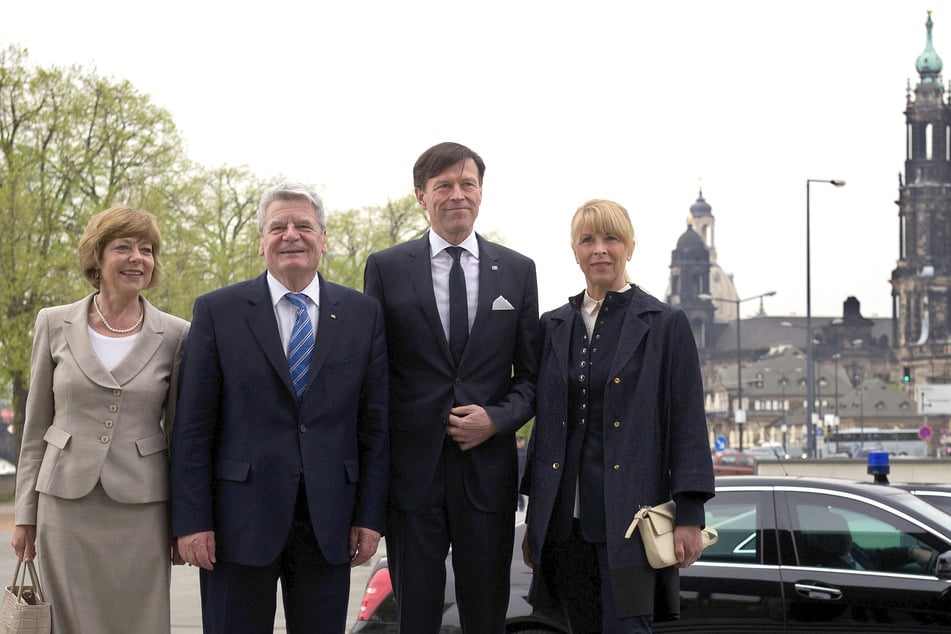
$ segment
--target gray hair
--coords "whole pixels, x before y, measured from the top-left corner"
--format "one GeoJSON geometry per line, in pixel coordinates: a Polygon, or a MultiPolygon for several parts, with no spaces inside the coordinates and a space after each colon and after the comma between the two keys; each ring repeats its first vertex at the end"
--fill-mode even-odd
{"type": "Polygon", "coordinates": [[[322,201],[316,192],[305,184],[290,182],[284,182],[267,189],[263,194],[257,210],[259,234],[263,235],[267,208],[273,202],[279,200],[288,200],[303,199],[309,201],[314,208],[318,226],[322,232],[326,230],[326,221],[325,212],[322,201]]]}

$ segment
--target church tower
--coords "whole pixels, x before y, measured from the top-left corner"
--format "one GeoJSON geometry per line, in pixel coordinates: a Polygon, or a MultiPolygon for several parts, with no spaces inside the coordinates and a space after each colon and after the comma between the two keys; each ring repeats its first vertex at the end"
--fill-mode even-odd
{"type": "Polygon", "coordinates": [[[667,302],[684,310],[690,322],[698,347],[702,349],[714,342],[717,332],[712,328],[714,320],[714,307],[709,299],[701,299],[699,295],[710,296],[710,252],[703,240],[693,227],[693,216],[688,216],[686,229],[678,240],[676,248],[672,251],[670,268],[671,272],[667,297],[667,302]]]}
{"type": "Polygon", "coordinates": [[[933,23],[929,9],[926,24],[926,47],[915,63],[920,79],[913,92],[908,86],[906,111],[906,150],[904,178],[899,177],[899,258],[891,278],[894,324],[893,340],[900,363],[913,369],[915,382],[951,383],[951,366],[933,363],[935,359],[947,359],[951,348],[951,110],[941,81],[942,61],[933,48],[932,39],[933,23]]]}

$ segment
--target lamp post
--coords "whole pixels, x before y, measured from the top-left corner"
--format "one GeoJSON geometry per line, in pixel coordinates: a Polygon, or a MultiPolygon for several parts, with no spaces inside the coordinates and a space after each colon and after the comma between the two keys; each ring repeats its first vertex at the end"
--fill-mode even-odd
{"type": "Polygon", "coordinates": [[[807,360],[807,418],[806,422],[807,434],[807,456],[811,459],[816,457],[816,443],[813,418],[814,412],[814,393],[813,342],[811,300],[811,264],[810,241],[810,183],[827,183],[837,187],[845,186],[845,181],[839,180],[806,179],[806,325],[807,335],[806,340],[807,348],[806,352],[807,360]]]}
{"type": "Polygon", "coordinates": [[[838,429],[836,421],[839,419],[838,396],[839,398],[838,389],[838,362],[842,355],[838,352],[833,354],[834,366],[834,406],[833,425],[836,438],[835,441],[835,451],[837,454],[839,450],[838,445],[838,429]]]}
{"type": "Polygon", "coordinates": [[[789,382],[788,378],[784,374],[779,382],[782,388],[782,399],[781,403],[782,415],[782,422],[781,427],[783,451],[785,455],[787,452],[787,433],[788,429],[786,417],[786,387],[789,382]]]}
{"type": "Polygon", "coordinates": [[[708,294],[698,294],[698,299],[705,300],[725,301],[735,304],[736,308],[737,365],[737,403],[734,409],[734,417],[738,430],[738,451],[743,452],[743,426],[746,421],[742,400],[742,350],[740,332],[740,307],[741,303],[775,295],[777,291],[771,291],[742,299],[722,298],[714,297],[708,294]]]}

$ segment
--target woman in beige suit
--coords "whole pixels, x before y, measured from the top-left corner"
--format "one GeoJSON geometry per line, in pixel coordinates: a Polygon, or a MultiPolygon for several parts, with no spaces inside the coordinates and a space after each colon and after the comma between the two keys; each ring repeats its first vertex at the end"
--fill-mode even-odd
{"type": "Polygon", "coordinates": [[[166,633],[170,631],[169,589],[171,560],[175,559],[169,534],[167,437],[174,412],[177,373],[189,323],[156,309],[139,294],[157,284],[161,275],[159,229],[151,213],[115,206],[93,216],[80,241],[79,258],[83,274],[97,291],[73,304],[42,309],[36,318],[31,364],[31,379],[18,469],[13,546],[19,559],[37,558],[41,581],[53,606],[53,629],[57,634],[166,633]]]}

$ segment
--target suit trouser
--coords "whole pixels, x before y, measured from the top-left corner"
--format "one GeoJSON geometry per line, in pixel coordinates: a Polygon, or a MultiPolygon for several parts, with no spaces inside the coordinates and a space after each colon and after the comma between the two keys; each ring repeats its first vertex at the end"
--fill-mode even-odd
{"type": "MultiPolygon", "coordinates": [[[[465,490],[463,476],[466,456],[453,442],[446,441],[425,504],[416,512],[390,512],[386,541],[388,561],[398,607],[398,628],[403,634],[426,634],[439,632],[445,602],[446,558],[451,544],[456,596],[463,631],[475,634],[504,634],[509,595],[511,561],[514,538],[514,510],[498,513],[485,512],[472,505],[465,490]]],[[[500,492],[500,499],[514,504],[515,491],[500,492]]]]}
{"type": "Polygon", "coordinates": [[[274,630],[277,583],[280,579],[286,624],[288,634],[309,634],[315,632],[345,632],[349,598],[350,564],[331,565],[324,558],[314,535],[302,480],[299,490],[290,532],[282,552],[274,562],[264,567],[242,565],[219,561],[212,571],[200,570],[200,583],[202,602],[203,630],[204,634],[272,634],[274,630]]]}

